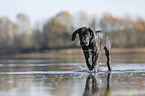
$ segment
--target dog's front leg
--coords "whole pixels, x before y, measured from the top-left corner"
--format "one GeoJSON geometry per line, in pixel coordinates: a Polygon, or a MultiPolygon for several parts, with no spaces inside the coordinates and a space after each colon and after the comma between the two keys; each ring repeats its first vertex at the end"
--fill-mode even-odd
{"type": "Polygon", "coordinates": [[[92,65],[91,70],[95,69],[94,68],[97,64],[100,54],[98,51],[97,52],[93,52],[92,57],[92,65]]]}
{"type": "Polygon", "coordinates": [[[89,69],[90,70],[91,70],[91,66],[90,59],[89,51],[87,50],[83,50],[85,58],[87,65],[87,66],[89,69]]]}

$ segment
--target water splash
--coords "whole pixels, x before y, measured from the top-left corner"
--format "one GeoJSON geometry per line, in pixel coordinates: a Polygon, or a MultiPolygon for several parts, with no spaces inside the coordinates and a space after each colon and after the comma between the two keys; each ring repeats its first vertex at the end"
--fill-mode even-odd
{"type": "Polygon", "coordinates": [[[79,65],[78,67],[82,70],[84,70],[84,68],[79,65]]]}

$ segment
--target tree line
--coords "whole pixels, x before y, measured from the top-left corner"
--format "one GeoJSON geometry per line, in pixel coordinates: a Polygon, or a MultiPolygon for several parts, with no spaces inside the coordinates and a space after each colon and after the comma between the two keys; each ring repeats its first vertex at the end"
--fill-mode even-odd
{"type": "Polygon", "coordinates": [[[104,13],[101,17],[93,16],[89,16],[86,12],[82,11],[75,15],[71,15],[69,12],[65,11],[57,14],[53,17],[47,20],[42,24],[37,23],[35,27],[33,28],[32,29],[31,23],[29,19],[26,15],[21,13],[16,16],[17,22],[13,22],[7,17],[0,17],[0,50],[14,50],[33,49],[37,49],[37,50],[41,49],[58,48],[79,47],[79,39],[77,39],[73,42],[70,41],[71,39],[72,32],[77,28],[84,26],[91,26],[94,30],[99,29],[101,29],[109,34],[109,37],[111,41],[112,45],[112,47],[121,48],[141,47],[145,47],[145,40],[144,35],[145,37],[145,21],[144,19],[140,17],[132,18],[130,16],[120,17],[116,17],[109,13],[104,13]]]}

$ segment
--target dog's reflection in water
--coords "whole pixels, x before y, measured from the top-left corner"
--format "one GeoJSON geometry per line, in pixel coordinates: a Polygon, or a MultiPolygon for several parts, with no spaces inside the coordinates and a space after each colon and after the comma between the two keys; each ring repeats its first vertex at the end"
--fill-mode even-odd
{"type": "Polygon", "coordinates": [[[107,82],[101,82],[105,84],[104,88],[100,88],[102,87],[98,84],[97,78],[94,78],[96,77],[92,75],[94,74],[89,74],[89,76],[87,78],[84,92],[83,96],[111,96],[110,92],[109,92],[111,84],[110,81],[111,83],[111,73],[108,73],[106,78],[105,81],[107,82]],[[104,89],[105,87],[105,91],[104,89]]]}

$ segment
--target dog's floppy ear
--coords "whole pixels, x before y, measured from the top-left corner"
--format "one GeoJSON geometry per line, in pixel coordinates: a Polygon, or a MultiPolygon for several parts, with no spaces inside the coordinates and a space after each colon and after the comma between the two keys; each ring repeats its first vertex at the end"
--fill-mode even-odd
{"type": "Polygon", "coordinates": [[[76,36],[76,34],[81,30],[79,29],[78,29],[73,32],[71,41],[75,40],[76,36]]]}

